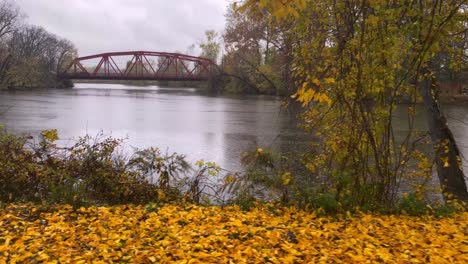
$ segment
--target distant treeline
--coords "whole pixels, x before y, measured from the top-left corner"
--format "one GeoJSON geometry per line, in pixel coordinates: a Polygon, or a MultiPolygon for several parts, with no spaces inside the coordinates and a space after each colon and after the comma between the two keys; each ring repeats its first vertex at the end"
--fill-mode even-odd
{"type": "Polygon", "coordinates": [[[13,2],[6,0],[0,0],[0,89],[12,87],[65,87],[72,86],[71,81],[61,80],[57,79],[57,74],[77,53],[76,49],[73,44],[69,41],[53,34],[40,27],[25,23],[24,15],[19,8],[13,2]]]}

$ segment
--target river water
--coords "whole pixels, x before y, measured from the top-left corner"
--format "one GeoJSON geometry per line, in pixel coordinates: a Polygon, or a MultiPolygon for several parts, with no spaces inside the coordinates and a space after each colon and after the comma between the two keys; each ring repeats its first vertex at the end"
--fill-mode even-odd
{"type": "MultiPolygon", "coordinates": [[[[74,89],[62,90],[53,89],[33,90],[0,91],[0,124],[4,124],[9,132],[38,134],[43,129],[58,129],[62,145],[72,144],[75,139],[86,134],[96,136],[102,131],[104,135],[120,138],[127,138],[126,145],[141,148],[155,146],[169,153],[175,152],[187,155],[189,162],[201,159],[212,161],[229,170],[241,170],[240,156],[247,149],[253,149],[258,146],[277,149],[283,152],[293,151],[304,146],[307,138],[296,126],[295,115],[281,107],[281,99],[276,97],[262,96],[210,96],[201,94],[198,90],[191,88],[168,88],[152,86],[141,87],[112,84],[77,84],[74,89]]],[[[464,156],[468,159],[468,105],[445,105],[444,109],[449,117],[449,123],[464,156]]],[[[406,121],[404,108],[396,114],[396,132],[402,134],[406,132],[406,121]]],[[[422,130],[426,129],[424,117],[421,113],[417,118],[416,127],[422,130]]],[[[468,168],[465,160],[465,172],[468,168]]]]}
{"type": "Polygon", "coordinates": [[[158,147],[164,152],[185,154],[190,162],[200,159],[212,161],[229,170],[241,169],[240,156],[247,149],[253,149],[258,146],[290,150],[304,142],[304,135],[296,127],[293,114],[282,108],[280,98],[265,96],[245,96],[227,97],[202,95],[196,88],[171,88],[127,86],[114,84],[77,84],[74,89],[64,90],[50,89],[46,90],[10,91],[0,91],[0,120],[10,132],[18,133],[25,132],[37,135],[44,129],[58,129],[62,144],[72,144],[74,139],[87,134],[94,137],[101,132],[106,136],[124,138],[127,146],[142,148],[153,146],[158,147]]]}

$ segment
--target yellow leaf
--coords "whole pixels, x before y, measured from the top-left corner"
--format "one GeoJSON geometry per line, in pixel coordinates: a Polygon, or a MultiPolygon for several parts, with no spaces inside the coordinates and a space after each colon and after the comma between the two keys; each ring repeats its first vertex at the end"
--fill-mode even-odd
{"type": "Polygon", "coordinates": [[[442,160],[444,164],[443,163],[443,167],[449,167],[450,165],[448,159],[448,157],[442,157],[441,160],[442,160]]]}
{"type": "Polygon", "coordinates": [[[241,219],[232,219],[231,224],[232,225],[238,227],[239,227],[243,226],[242,221],[241,219]]]}
{"type": "Polygon", "coordinates": [[[312,83],[318,86],[320,86],[321,83],[320,80],[319,80],[316,78],[315,77],[312,81],[312,83]]]}
{"type": "Polygon", "coordinates": [[[282,177],[283,185],[289,185],[292,179],[292,174],[290,172],[287,172],[283,173],[282,177]]]}
{"type": "Polygon", "coordinates": [[[51,142],[53,142],[59,139],[58,134],[58,133],[57,129],[54,129],[50,130],[46,130],[42,131],[41,136],[42,134],[43,138],[51,142]]]}

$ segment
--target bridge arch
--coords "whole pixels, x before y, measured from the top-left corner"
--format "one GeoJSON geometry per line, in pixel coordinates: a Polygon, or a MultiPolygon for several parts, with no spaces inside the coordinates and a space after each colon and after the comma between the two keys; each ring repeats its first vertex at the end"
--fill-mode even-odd
{"type": "Polygon", "coordinates": [[[219,69],[215,62],[209,59],[177,53],[143,51],[129,51],[125,52],[111,52],[75,58],[59,77],[66,79],[81,79],[104,80],[156,80],[179,81],[201,81],[210,79],[214,75],[219,74],[219,69]],[[93,64],[85,66],[85,62],[96,61],[95,66],[93,64]]]}

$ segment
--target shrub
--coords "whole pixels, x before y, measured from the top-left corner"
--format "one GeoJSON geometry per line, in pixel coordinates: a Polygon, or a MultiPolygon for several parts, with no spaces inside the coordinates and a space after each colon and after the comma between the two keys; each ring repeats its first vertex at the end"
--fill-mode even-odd
{"type": "Polygon", "coordinates": [[[423,215],[429,213],[433,213],[437,215],[449,215],[456,210],[463,210],[463,205],[456,204],[444,206],[431,205],[424,199],[428,194],[423,187],[427,184],[427,171],[423,171],[413,177],[414,184],[406,183],[415,192],[391,203],[377,199],[376,191],[391,187],[382,187],[378,185],[391,184],[393,189],[398,190],[398,183],[381,183],[355,182],[347,170],[334,169],[327,175],[321,177],[317,176],[320,168],[310,167],[306,156],[299,154],[290,154],[289,158],[274,153],[270,151],[259,148],[246,154],[242,160],[245,167],[245,173],[225,176],[223,189],[230,198],[229,203],[238,205],[245,210],[254,205],[254,201],[260,201],[275,204],[281,206],[296,206],[306,209],[316,210],[328,214],[342,214],[348,212],[354,212],[403,213],[413,215],[423,215]]]}
{"type": "Polygon", "coordinates": [[[87,136],[78,139],[76,143],[70,148],[61,148],[53,143],[59,138],[56,130],[43,131],[39,138],[39,142],[35,143],[29,135],[10,135],[3,130],[0,133],[0,183],[3,187],[0,191],[0,200],[4,202],[25,201],[56,203],[66,203],[78,206],[90,204],[114,204],[129,203],[144,204],[158,201],[160,193],[175,195],[164,195],[172,199],[180,197],[180,192],[174,189],[177,185],[175,179],[189,169],[188,164],[183,156],[175,153],[171,155],[162,155],[157,149],[137,150],[129,159],[117,152],[122,143],[121,139],[106,138],[101,135],[95,138],[87,136]],[[153,183],[149,176],[159,179],[153,183]]]}
{"type": "Polygon", "coordinates": [[[412,193],[413,194],[405,195],[403,197],[398,204],[398,208],[400,212],[405,213],[411,215],[422,215],[428,213],[429,209],[429,208],[425,202],[418,198],[416,194],[412,193]]]}
{"type": "Polygon", "coordinates": [[[19,136],[8,134],[4,130],[0,130],[0,187],[0,197],[1,201],[8,202],[20,200],[36,200],[36,194],[38,190],[38,186],[39,178],[43,171],[41,166],[36,162],[37,158],[34,152],[29,150],[25,149],[25,145],[29,137],[26,135],[19,136]]]}

